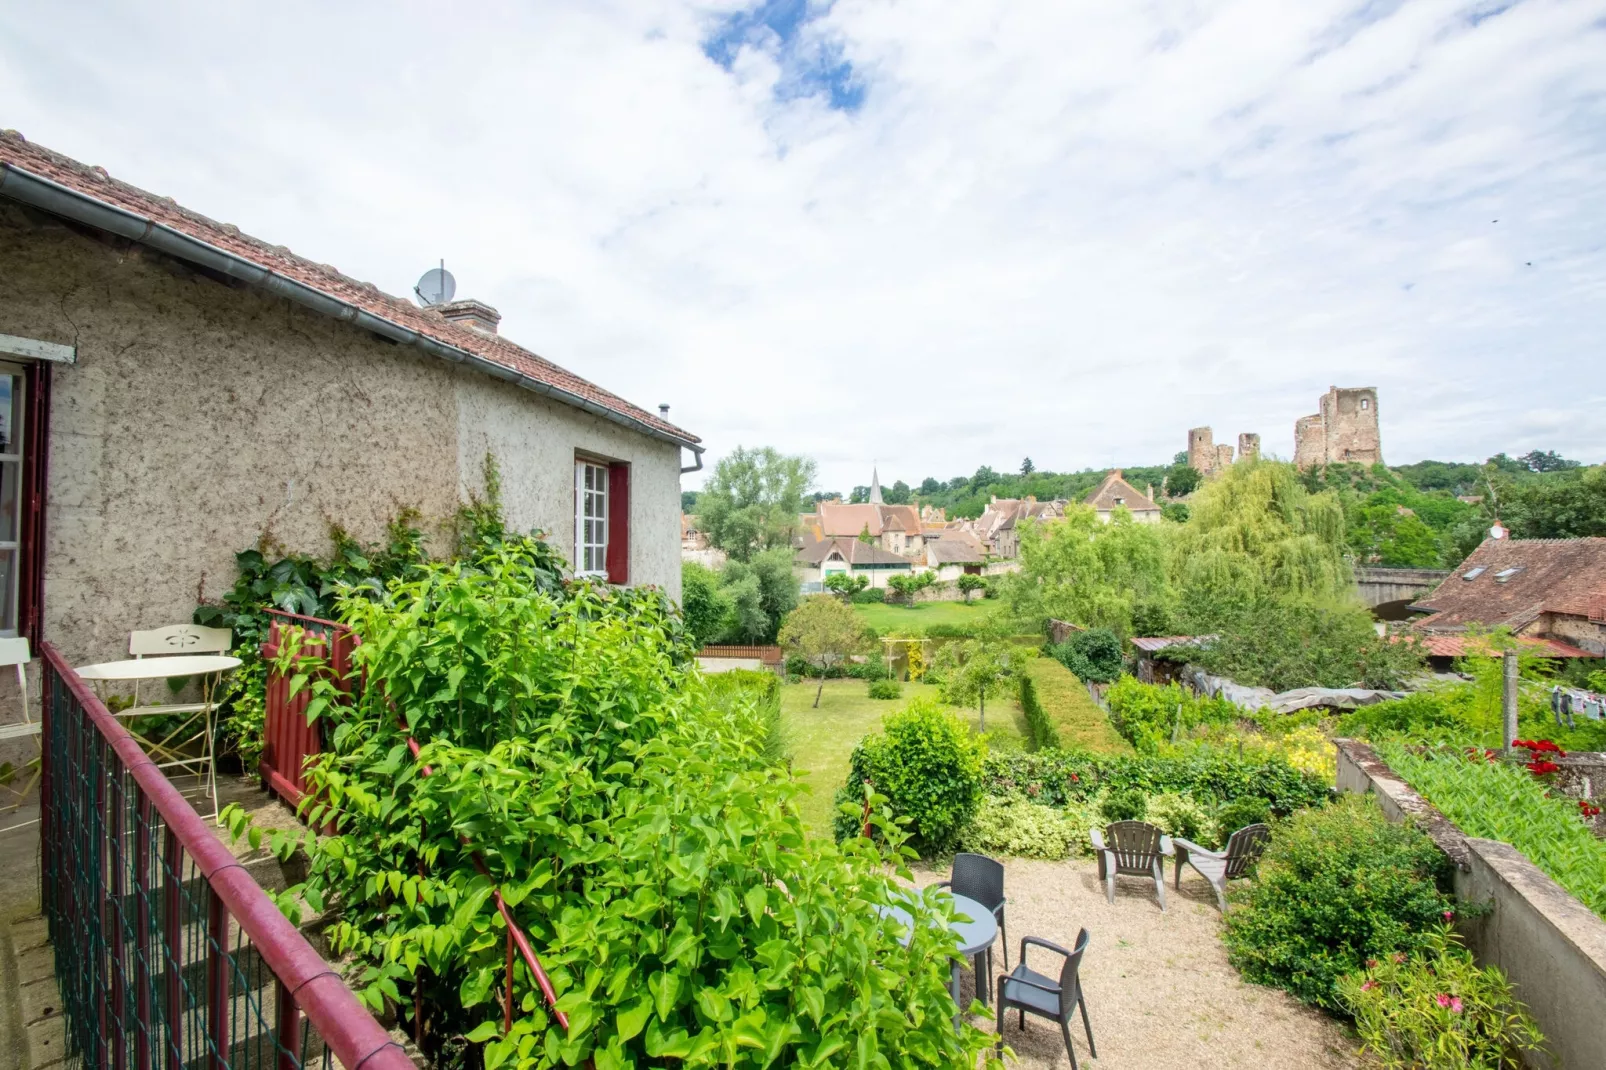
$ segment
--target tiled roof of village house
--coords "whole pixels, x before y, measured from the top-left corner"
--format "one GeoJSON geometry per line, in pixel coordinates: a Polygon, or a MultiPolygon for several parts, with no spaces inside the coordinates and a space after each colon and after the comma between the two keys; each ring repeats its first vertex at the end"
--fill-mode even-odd
{"type": "MultiPolygon", "coordinates": [[[[1461,657],[1470,654],[1482,656],[1492,656],[1495,652],[1487,643],[1466,635],[1432,634],[1420,637],[1425,654],[1434,657],[1461,657]]],[[[1559,640],[1533,637],[1519,637],[1518,641],[1532,649],[1533,653],[1546,657],[1559,658],[1595,658],[1600,656],[1559,640]]]]}
{"type": "Polygon", "coordinates": [[[910,559],[882,549],[879,545],[860,541],[856,538],[837,537],[807,544],[797,551],[794,559],[798,564],[816,566],[823,562],[834,549],[851,565],[900,565],[912,567],[910,559]]]}
{"type": "Polygon", "coordinates": [[[103,168],[91,167],[25,140],[17,131],[0,131],[0,165],[64,186],[77,193],[145,218],[366,312],[590,402],[630,420],[690,444],[701,440],[696,436],[500,336],[485,334],[452,322],[405,299],[385,294],[372,284],[349,278],[330,266],[309,261],[287,250],[242,233],[236,226],[215,221],[178,205],[172,198],[158,196],[110,177],[103,168]]]}
{"type": "Polygon", "coordinates": [[[934,567],[947,564],[977,564],[985,562],[985,549],[973,534],[967,532],[947,533],[943,538],[927,542],[925,550],[928,565],[934,567]]]}
{"type": "Polygon", "coordinates": [[[1098,486],[1084,498],[1084,504],[1093,506],[1096,510],[1108,511],[1122,506],[1131,512],[1151,512],[1159,510],[1159,506],[1124,480],[1122,472],[1118,469],[1110,472],[1098,486]]]}
{"type": "Polygon", "coordinates": [[[1428,630],[1460,630],[1468,625],[1524,627],[1545,613],[1587,617],[1606,610],[1606,538],[1486,540],[1434,591],[1415,605],[1433,612],[1414,626],[1428,630]]]}

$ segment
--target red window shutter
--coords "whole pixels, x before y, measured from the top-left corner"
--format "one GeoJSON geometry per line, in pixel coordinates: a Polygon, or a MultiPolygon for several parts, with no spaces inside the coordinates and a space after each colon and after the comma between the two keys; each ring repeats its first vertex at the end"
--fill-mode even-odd
{"type": "Polygon", "coordinates": [[[605,560],[608,583],[625,586],[629,581],[630,531],[629,484],[630,465],[622,463],[609,464],[607,500],[607,542],[605,560]]]}

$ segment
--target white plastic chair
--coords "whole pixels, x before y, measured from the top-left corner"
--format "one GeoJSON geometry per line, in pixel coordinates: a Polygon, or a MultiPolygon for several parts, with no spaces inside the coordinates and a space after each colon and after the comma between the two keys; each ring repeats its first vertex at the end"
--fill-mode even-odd
{"type": "MultiPolygon", "coordinates": [[[[31,660],[31,656],[27,638],[0,638],[0,667],[15,666],[23,718],[21,722],[0,726],[0,741],[20,738],[32,735],[38,740],[41,734],[42,724],[32,720],[28,704],[28,690],[25,667],[31,660]]],[[[14,810],[20,807],[39,779],[40,769],[36,768],[28,783],[19,793],[19,802],[8,809],[14,810]]]]}

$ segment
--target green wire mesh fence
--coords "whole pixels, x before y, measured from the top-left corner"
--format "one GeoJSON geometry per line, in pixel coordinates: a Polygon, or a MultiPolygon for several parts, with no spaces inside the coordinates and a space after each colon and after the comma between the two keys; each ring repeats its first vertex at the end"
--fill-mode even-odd
{"type": "Polygon", "coordinates": [[[139,1070],[228,1070],[330,1067],[332,1058],[348,1070],[410,1070],[413,1064],[243,868],[51,645],[42,643],[45,757],[41,797],[43,896],[70,1051],[85,1067],[139,1070]]]}

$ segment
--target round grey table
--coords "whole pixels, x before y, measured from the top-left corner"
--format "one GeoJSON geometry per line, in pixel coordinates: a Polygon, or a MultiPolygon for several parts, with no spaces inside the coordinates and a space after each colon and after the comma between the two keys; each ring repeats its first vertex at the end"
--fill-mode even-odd
{"type": "MultiPolygon", "coordinates": [[[[969,897],[942,893],[951,897],[956,917],[950,927],[958,937],[960,954],[971,960],[976,976],[976,997],[985,1005],[990,1001],[991,961],[991,948],[998,935],[997,921],[991,911],[969,897]]],[[[899,942],[907,945],[911,936],[912,918],[908,911],[896,906],[877,907],[882,916],[897,919],[903,926],[906,932],[899,942]]],[[[954,962],[951,969],[951,992],[957,1007],[960,999],[960,963],[954,962]]]]}

